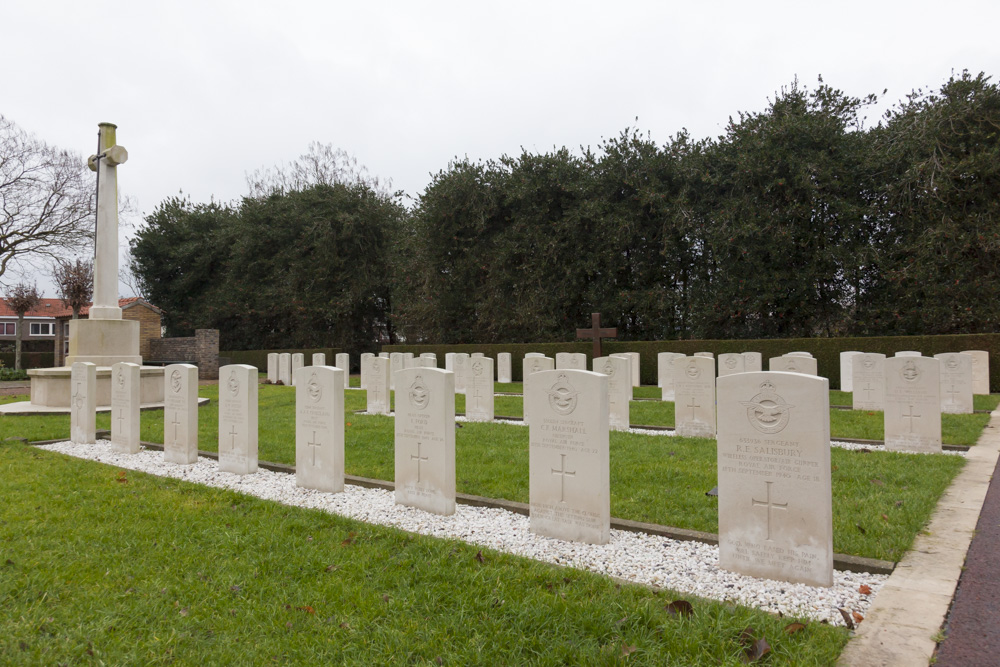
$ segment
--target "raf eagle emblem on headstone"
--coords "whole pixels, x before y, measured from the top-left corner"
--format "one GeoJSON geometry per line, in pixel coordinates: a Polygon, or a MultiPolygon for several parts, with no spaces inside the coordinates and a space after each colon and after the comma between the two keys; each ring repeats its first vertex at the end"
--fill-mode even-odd
{"type": "Polygon", "coordinates": [[[418,410],[425,410],[429,404],[430,394],[425,385],[421,376],[417,376],[409,388],[408,395],[411,405],[418,410]]]}
{"type": "Polygon", "coordinates": [[[902,378],[908,382],[914,382],[919,378],[920,372],[913,361],[907,361],[899,372],[902,378]]]}
{"type": "Polygon", "coordinates": [[[229,390],[233,398],[237,397],[239,393],[240,387],[239,379],[237,378],[236,371],[232,370],[229,378],[227,384],[229,390]]]}
{"type": "Polygon", "coordinates": [[[309,381],[307,385],[307,391],[309,396],[314,402],[318,402],[322,396],[322,387],[318,382],[316,374],[312,373],[309,381]]]}
{"type": "Polygon", "coordinates": [[[760,386],[760,392],[747,401],[740,401],[741,405],[747,408],[747,417],[750,424],[757,430],[766,434],[778,433],[787,426],[789,419],[789,412],[793,405],[786,403],[784,399],[777,394],[774,385],[769,381],[765,381],[760,386]]]}
{"type": "Polygon", "coordinates": [[[182,385],[181,380],[181,373],[178,369],[174,369],[171,374],[170,379],[171,384],[171,388],[174,393],[179,393],[182,385]]]}
{"type": "Polygon", "coordinates": [[[565,374],[560,374],[555,382],[548,391],[549,403],[553,410],[559,414],[564,415],[569,415],[576,409],[577,405],[579,392],[569,383],[565,374]]]}

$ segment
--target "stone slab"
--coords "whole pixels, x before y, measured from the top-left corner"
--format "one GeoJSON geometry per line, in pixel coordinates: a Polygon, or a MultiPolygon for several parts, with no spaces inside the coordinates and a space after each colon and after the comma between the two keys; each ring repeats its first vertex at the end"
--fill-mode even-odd
{"type": "Polygon", "coordinates": [[[937,453],[942,451],[941,428],[940,361],[930,357],[898,356],[885,360],[884,434],[886,450],[937,453]]]}
{"type": "Polygon", "coordinates": [[[257,369],[252,366],[243,364],[234,364],[220,368],[219,390],[218,431],[219,471],[237,474],[251,474],[256,472],[258,467],[258,394],[257,369]]]}
{"type": "Polygon", "coordinates": [[[389,415],[391,411],[390,376],[391,366],[391,360],[383,357],[374,357],[368,360],[368,372],[366,409],[369,414],[389,415]]]}
{"type": "Polygon", "coordinates": [[[512,371],[511,354],[507,352],[500,352],[497,356],[497,381],[500,383],[512,383],[512,371]]]}
{"type": "Polygon", "coordinates": [[[488,357],[472,357],[470,361],[468,378],[469,382],[466,393],[465,404],[465,414],[468,421],[492,422],[494,418],[494,392],[493,359],[488,357]]]}
{"type": "Polygon", "coordinates": [[[716,396],[715,359],[706,357],[692,356],[674,361],[675,431],[679,436],[715,438],[716,434],[716,396]]]}
{"type": "Polygon", "coordinates": [[[344,488],[344,435],[345,431],[344,392],[346,373],[339,368],[321,365],[297,369],[295,410],[296,474],[296,486],[332,493],[342,492],[344,488]]]}
{"type": "Polygon", "coordinates": [[[79,444],[92,444],[96,442],[96,410],[97,390],[96,365],[86,362],[77,362],[72,365],[71,374],[71,419],[70,438],[71,442],[79,444]]]}
{"type": "Polygon", "coordinates": [[[136,364],[120,362],[112,365],[111,418],[111,443],[115,451],[130,454],[140,452],[140,366],[136,364]]]}
{"type": "Polygon", "coordinates": [[[973,405],[973,356],[963,353],[942,353],[933,356],[940,361],[941,401],[941,408],[943,413],[952,414],[972,414],[974,410],[973,405]]]}
{"type": "Polygon", "coordinates": [[[400,370],[397,376],[398,393],[395,422],[395,503],[418,508],[435,514],[450,515],[455,512],[455,404],[454,373],[446,370],[421,368],[400,370]]]}
{"type": "Polygon", "coordinates": [[[878,411],[883,411],[884,407],[885,383],[885,367],[886,355],[878,353],[864,353],[851,356],[853,393],[852,398],[852,406],[853,410],[878,411]]]}
{"type": "Polygon", "coordinates": [[[609,428],[613,430],[626,431],[630,428],[630,402],[633,392],[633,387],[631,377],[631,360],[625,357],[614,355],[593,360],[593,370],[608,377],[609,428]]]}
{"type": "Polygon", "coordinates": [[[170,364],[164,368],[164,457],[165,462],[185,465],[196,463],[198,459],[198,367],[191,364],[170,364]]]}

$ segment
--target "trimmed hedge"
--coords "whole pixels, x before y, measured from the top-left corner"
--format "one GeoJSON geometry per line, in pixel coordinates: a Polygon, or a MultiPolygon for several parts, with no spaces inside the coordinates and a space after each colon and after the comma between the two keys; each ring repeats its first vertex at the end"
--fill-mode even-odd
{"type": "Polygon", "coordinates": [[[326,353],[327,365],[333,365],[336,354],[342,351],[338,348],[312,348],[308,349],[283,349],[261,350],[229,351],[219,351],[220,359],[224,357],[229,359],[230,364],[247,364],[255,367],[262,372],[267,372],[267,354],[272,353],[304,353],[306,360],[306,365],[311,365],[311,354],[316,353],[326,353]]]}
{"type": "MultiPolygon", "coordinates": [[[[640,356],[640,376],[642,385],[657,385],[657,355],[661,352],[674,352],[692,355],[697,352],[712,352],[717,359],[720,354],[753,351],[761,353],[765,370],[770,358],[793,351],[809,351],[817,360],[819,375],[829,378],[832,389],[840,388],[840,351],[858,351],[891,355],[898,351],[915,350],[927,356],[945,352],[959,352],[965,350],[986,350],[990,357],[990,392],[1000,392],[1000,334],[966,334],[964,335],[770,339],[744,340],[682,340],[642,342],[638,341],[602,341],[602,351],[605,355],[626,352],[638,352],[640,356]]],[[[589,367],[592,360],[592,341],[581,342],[475,345],[383,345],[383,352],[412,352],[415,356],[425,352],[435,352],[442,367],[447,352],[480,352],[495,359],[498,352],[509,352],[512,356],[512,380],[521,381],[521,361],[527,352],[540,352],[553,358],[557,352],[582,352],[587,354],[589,367]]]]}
{"type": "MultiPolygon", "coordinates": [[[[24,370],[38,368],[48,368],[54,366],[54,352],[50,351],[44,352],[26,352],[22,350],[22,367],[24,370]]],[[[7,368],[13,368],[15,364],[15,352],[0,353],[0,362],[7,368]]],[[[49,346],[51,349],[51,342],[49,346]]]]}

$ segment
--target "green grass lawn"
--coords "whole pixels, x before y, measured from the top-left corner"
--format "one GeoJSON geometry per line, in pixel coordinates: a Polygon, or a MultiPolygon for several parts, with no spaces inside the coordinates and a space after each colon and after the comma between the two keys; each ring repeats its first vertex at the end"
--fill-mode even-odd
{"type": "Polygon", "coordinates": [[[0,537],[3,547],[0,582],[0,662],[6,665],[107,664],[394,664],[626,664],[743,665],[740,635],[747,628],[770,643],[769,665],[833,665],[848,638],[847,630],[813,622],[791,636],[783,630],[794,619],[686,596],[694,607],[691,616],[672,616],[665,606],[678,597],[584,572],[552,566],[455,541],[424,537],[220,490],[116,468],[8,443],[0,443],[0,537]]]}
{"type": "MultiPolygon", "coordinates": [[[[843,553],[898,561],[928,518],[938,498],[965,461],[959,457],[915,455],[881,452],[862,453],[833,449],[834,549],[843,553]]],[[[611,432],[611,511],[617,517],[710,532],[717,532],[717,499],[703,495],[716,484],[716,452],[713,440],[611,432]]],[[[456,467],[458,492],[528,502],[528,429],[519,425],[466,423],[456,433],[456,467]]],[[[365,392],[345,391],[345,461],[348,474],[387,480],[394,477],[394,421],[389,417],[353,413],[365,407],[365,392]]],[[[259,387],[259,459],[294,465],[294,388],[264,385],[259,387]]],[[[0,439],[13,436],[37,440],[63,438],[68,435],[69,416],[21,417],[0,417],[0,439]]],[[[212,401],[199,410],[200,448],[217,452],[217,385],[202,386],[199,393],[212,401]]],[[[650,423],[657,415],[672,423],[672,402],[632,402],[632,421],[650,423]]],[[[142,412],[141,440],[163,443],[163,411],[142,412]]],[[[881,413],[833,411],[832,418],[859,419],[858,437],[873,437],[865,428],[876,424],[881,431],[881,413]]],[[[521,397],[497,397],[497,414],[520,414],[521,397]]],[[[987,415],[946,415],[946,421],[986,420],[987,415]]],[[[108,415],[98,415],[98,428],[108,428],[108,415]]],[[[464,396],[455,396],[459,412],[464,405],[464,396]]]]}

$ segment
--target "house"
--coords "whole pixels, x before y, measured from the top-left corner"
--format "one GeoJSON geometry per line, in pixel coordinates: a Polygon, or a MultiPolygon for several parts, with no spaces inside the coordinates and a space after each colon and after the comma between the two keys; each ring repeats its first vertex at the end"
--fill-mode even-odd
{"type": "MultiPolygon", "coordinates": [[[[22,336],[22,341],[55,341],[56,335],[56,318],[63,315],[72,316],[72,311],[64,307],[59,299],[43,299],[37,308],[25,314],[24,321],[25,330],[22,336]]],[[[0,343],[14,343],[17,325],[17,315],[7,304],[4,300],[0,299],[0,343]]]]}
{"type": "MultiPolygon", "coordinates": [[[[118,304],[122,311],[122,319],[138,321],[140,325],[139,346],[139,354],[144,358],[150,358],[150,340],[162,338],[162,327],[161,323],[162,311],[146,301],[138,297],[120,298],[118,304]]],[[[58,367],[63,366],[69,349],[69,322],[72,318],[72,310],[66,308],[55,317],[55,333],[54,337],[55,353],[55,360],[54,365],[58,367]]],[[[81,309],[79,319],[87,319],[89,314],[89,304],[81,309]]]]}

